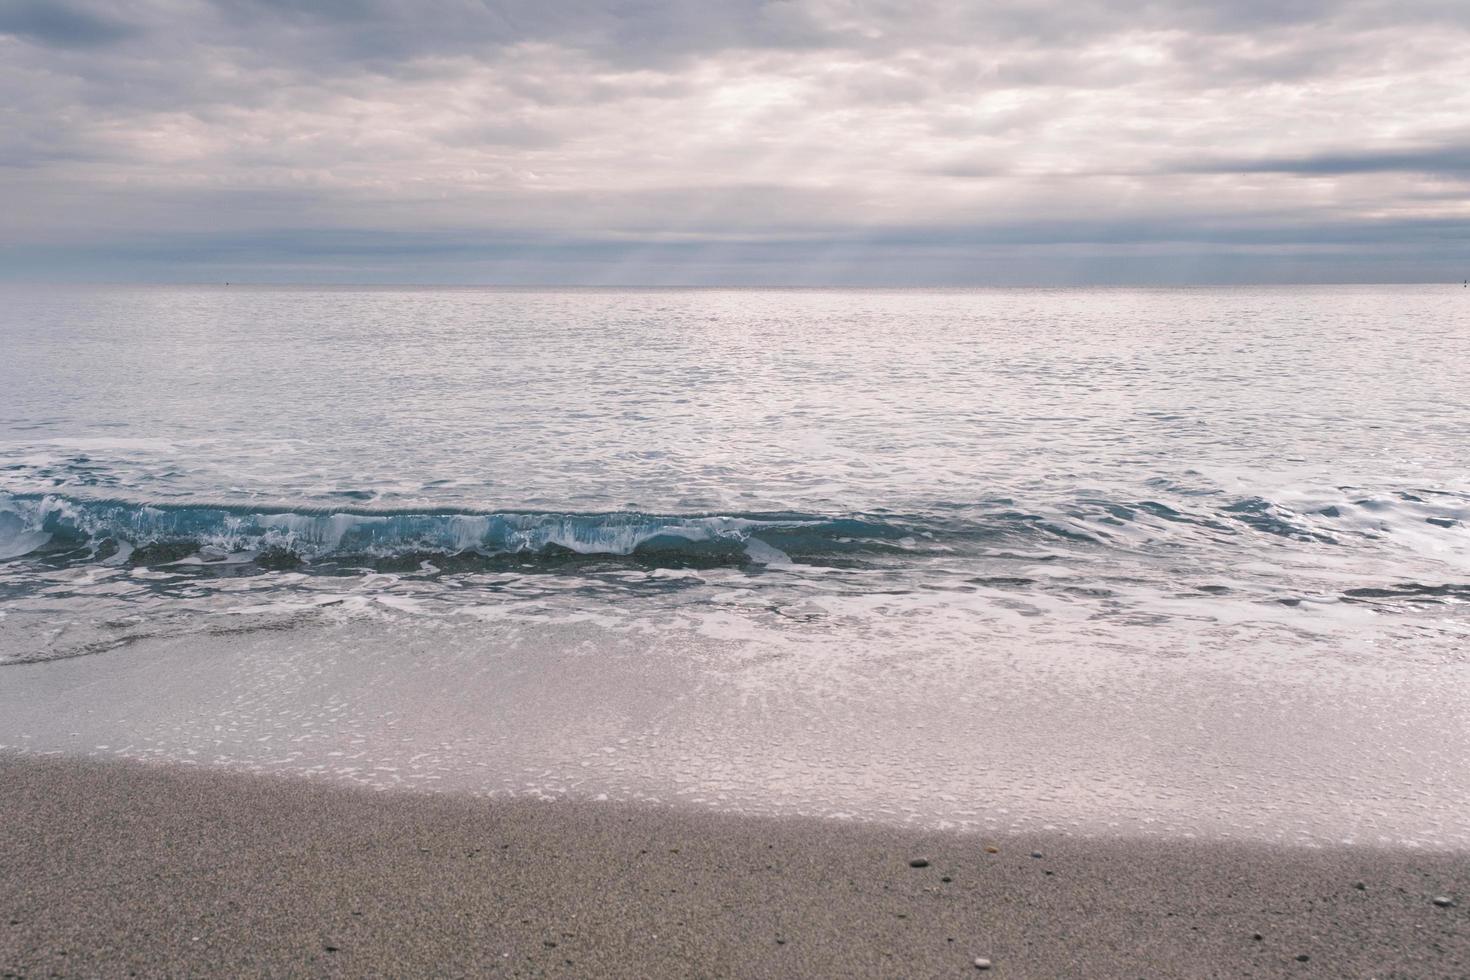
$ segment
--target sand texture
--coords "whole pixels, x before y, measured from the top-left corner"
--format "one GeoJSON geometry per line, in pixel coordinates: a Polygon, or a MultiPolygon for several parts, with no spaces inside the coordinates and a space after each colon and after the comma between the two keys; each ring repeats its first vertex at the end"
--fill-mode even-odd
{"type": "Polygon", "coordinates": [[[975,958],[990,959],[996,977],[1462,977],[1470,975],[1470,856],[1364,849],[1308,850],[1205,843],[932,834],[814,820],[749,818],[599,803],[490,802],[449,795],[378,793],[222,771],[10,755],[0,756],[5,831],[0,836],[0,973],[7,977],[345,975],[709,977],[978,975],[975,958]]]}

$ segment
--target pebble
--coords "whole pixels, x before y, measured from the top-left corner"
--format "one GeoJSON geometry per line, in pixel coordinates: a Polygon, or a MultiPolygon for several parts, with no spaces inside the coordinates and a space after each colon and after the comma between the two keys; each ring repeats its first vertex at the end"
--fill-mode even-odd
{"type": "Polygon", "coordinates": [[[1454,901],[1451,897],[1445,896],[1437,896],[1432,899],[1434,905],[1441,907],[1451,907],[1455,905],[1454,901]]]}
{"type": "Polygon", "coordinates": [[[986,853],[993,854],[999,853],[999,848],[993,845],[989,845],[985,847],[986,853]]]}
{"type": "Polygon", "coordinates": [[[991,968],[992,964],[989,959],[982,957],[976,957],[973,962],[976,969],[981,970],[988,970],[991,968]]]}
{"type": "Polygon", "coordinates": [[[929,866],[930,862],[924,858],[914,858],[909,861],[909,866],[912,868],[924,868],[929,866]]]}
{"type": "Polygon", "coordinates": [[[1043,856],[1042,852],[1038,851],[1033,851],[1030,856],[1034,859],[1041,859],[1043,856]]]}
{"type": "Polygon", "coordinates": [[[1310,960],[1310,956],[1307,954],[1300,954],[1295,958],[1300,962],[1306,962],[1310,960]]]}

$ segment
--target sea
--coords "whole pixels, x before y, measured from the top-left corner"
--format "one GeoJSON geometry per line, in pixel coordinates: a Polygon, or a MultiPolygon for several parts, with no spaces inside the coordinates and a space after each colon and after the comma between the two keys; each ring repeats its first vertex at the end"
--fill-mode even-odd
{"type": "Polygon", "coordinates": [[[1445,285],[1138,289],[652,289],[217,286],[0,286],[0,716],[0,748],[192,761],[344,779],[376,787],[672,801],[730,809],[972,828],[1036,827],[1446,846],[1470,843],[1470,294],[1445,285]]]}

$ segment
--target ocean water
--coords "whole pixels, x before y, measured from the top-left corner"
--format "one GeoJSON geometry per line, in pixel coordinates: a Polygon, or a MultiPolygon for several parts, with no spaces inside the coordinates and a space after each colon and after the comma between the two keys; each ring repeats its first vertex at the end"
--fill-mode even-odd
{"type": "MultiPolygon", "coordinates": [[[[688,689],[737,672],[746,691],[827,691],[827,705],[856,694],[903,703],[903,738],[932,707],[895,695],[970,684],[958,702],[1044,716],[1058,703],[983,689],[983,678],[1025,664],[1036,691],[1074,689],[1102,708],[1075,724],[1092,733],[1141,718],[1124,742],[1173,713],[1217,712],[1244,739],[1254,723],[1212,701],[1174,706],[1170,694],[1208,676],[1321,692],[1292,708],[1303,718],[1351,686],[1368,717],[1383,690],[1436,690],[1422,720],[1442,735],[1418,770],[1359,746],[1331,764],[1404,773],[1385,795],[1403,802],[1433,783],[1427,811],[1464,789],[1464,669],[1470,638],[1470,314],[1465,291],[1437,286],[1132,290],[609,290],[26,286],[0,292],[0,664],[125,657],[140,647],[262,633],[324,662],[352,643],[394,660],[381,636],[435,637],[436,649],[487,650],[491,626],[519,637],[582,628],[581,645],[643,644],[702,665],[688,689]]],[[[963,784],[977,735],[952,718],[947,780],[963,784]]],[[[1401,813],[1400,836],[1470,841],[1463,819],[1440,812],[1429,832],[1401,813]]],[[[872,727],[871,700],[833,730],[872,727]]],[[[1242,801],[1267,778],[1242,764],[1242,801]]],[[[1337,790],[1321,785],[1300,797],[1303,813],[1337,790]]],[[[1068,772],[1104,772],[1108,761],[1079,757],[1068,772]]],[[[747,782],[775,763],[753,750],[747,782]]],[[[822,784],[809,766],[791,793],[822,784]]]]}
{"type": "MultiPolygon", "coordinates": [[[[1462,293],[1441,288],[905,291],[605,291],[38,287],[6,290],[0,321],[0,594],[9,606],[66,619],[209,615],[255,603],[315,602],[336,589],[391,577],[428,615],[501,602],[584,611],[614,600],[620,610],[717,603],[814,618],[850,599],[914,596],[951,609],[1053,611],[1062,607],[1122,639],[1183,619],[1189,632],[1249,622],[1286,633],[1379,630],[1387,636],[1464,636],[1470,592],[1470,318],[1462,293]]],[[[70,653],[64,637],[44,650],[8,643],[11,658],[70,653]]]]}

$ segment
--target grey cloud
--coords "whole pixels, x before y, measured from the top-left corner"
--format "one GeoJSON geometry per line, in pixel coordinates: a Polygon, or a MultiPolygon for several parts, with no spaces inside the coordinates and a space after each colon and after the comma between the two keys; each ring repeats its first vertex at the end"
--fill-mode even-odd
{"type": "Polygon", "coordinates": [[[1125,216],[1110,218],[1079,216],[1070,219],[1007,223],[976,227],[886,229],[866,235],[848,237],[846,243],[899,247],[1058,246],[1129,246],[1177,244],[1275,248],[1312,247],[1354,248],[1366,244],[1427,245],[1459,240],[1470,251],[1470,219],[1431,219],[1306,221],[1291,215],[1243,222],[1227,213],[1205,213],[1168,221],[1151,221],[1125,216]]]}
{"type": "Polygon", "coordinates": [[[1424,148],[1400,148],[1372,151],[1343,151],[1291,156],[1208,160],[1193,162],[1172,168],[1175,172],[1283,174],[1302,176],[1331,176],[1399,172],[1470,177],[1470,143],[1424,148]]]}
{"type": "Polygon", "coordinates": [[[120,40],[135,33],[135,29],[127,23],[82,7],[55,0],[0,0],[0,35],[11,34],[36,43],[64,48],[91,48],[120,40]]]}
{"type": "Polygon", "coordinates": [[[517,121],[491,121],[454,127],[441,133],[439,139],[447,145],[466,147],[517,147],[525,149],[542,149],[559,145],[566,136],[548,128],[517,121]]]}
{"type": "Polygon", "coordinates": [[[1071,240],[1098,236],[1095,230],[1057,228],[1066,241],[1038,241],[1033,230],[937,241],[918,228],[911,235],[871,238],[843,235],[796,241],[729,240],[658,243],[555,237],[537,233],[474,237],[407,234],[392,229],[225,236],[18,250],[0,246],[0,278],[31,272],[33,278],[128,278],[175,281],[651,285],[1042,285],[1127,283],[1156,285],[1249,282],[1413,282],[1457,280],[1470,254],[1463,226],[1428,233],[1404,226],[1390,247],[1353,248],[1354,242],[1379,243],[1376,229],[1360,226],[1307,235],[1308,241],[1146,241],[1100,247],[1071,240]]]}
{"type": "Polygon", "coordinates": [[[364,64],[387,70],[396,62],[424,57],[489,56],[500,48],[523,43],[547,43],[590,52],[616,64],[651,64],[693,53],[745,47],[776,48],[821,44],[831,40],[828,31],[801,14],[801,5],[787,0],[733,0],[711,4],[698,0],[641,0],[606,3],[593,0],[501,0],[492,4],[475,0],[341,0],[305,5],[283,0],[217,0],[216,13],[236,41],[270,40],[275,50],[364,64]]]}
{"type": "Polygon", "coordinates": [[[288,0],[142,0],[107,12],[39,0],[5,0],[0,9],[0,28],[55,44],[96,44],[143,32],[245,51],[251,58],[297,64],[315,58],[314,70],[329,73],[346,64],[387,72],[400,63],[421,58],[492,55],[498,49],[523,43],[546,43],[589,52],[612,63],[652,65],[692,55],[735,49],[840,49],[888,54],[915,44],[971,45],[1023,41],[1038,49],[1063,49],[1121,32],[1156,31],[1252,35],[1309,25],[1356,30],[1414,22],[1470,23],[1470,8],[1444,0],[1191,0],[1187,2],[1091,0],[1047,4],[1023,0],[961,5],[940,0],[579,0],[324,0],[307,4],[288,0]]]}

